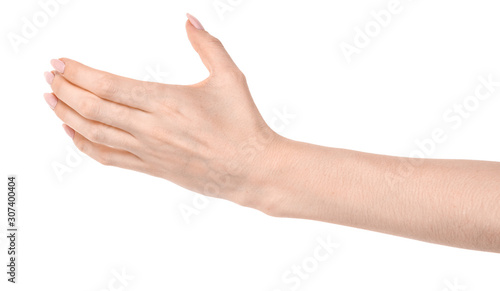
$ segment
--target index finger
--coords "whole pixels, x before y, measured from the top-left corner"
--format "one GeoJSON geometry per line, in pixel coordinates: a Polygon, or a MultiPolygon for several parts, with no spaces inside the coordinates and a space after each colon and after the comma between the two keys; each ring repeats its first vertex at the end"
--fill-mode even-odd
{"type": "Polygon", "coordinates": [[[70,82],[86,90],[91,92],[100,97],[114,102],[145,111],[150,111],[154,108],[151,102],[156,91],[155,87],[161,84],[156,83],[141,81],[116,75],[89,67],[78,62],[67,58],[63,58],[51,60],[52,66],[66,79],[70,82]]]}

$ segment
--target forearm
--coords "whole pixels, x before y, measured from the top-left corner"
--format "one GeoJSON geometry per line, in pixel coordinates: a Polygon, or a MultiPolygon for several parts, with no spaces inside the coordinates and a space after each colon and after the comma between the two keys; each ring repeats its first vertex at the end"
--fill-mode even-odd
{"type": "Polygon", "coordinates": [[[259,197],[265,197],[260,210],[274,216],[311,219],[367,229],[430,242],[472,249],[500,252],[500,163],[462,160],[407,159],[318,146],[284,139],[279,148],[278,153],[268,166],[267,174],[270,179],[260,179],[259,197]]]}

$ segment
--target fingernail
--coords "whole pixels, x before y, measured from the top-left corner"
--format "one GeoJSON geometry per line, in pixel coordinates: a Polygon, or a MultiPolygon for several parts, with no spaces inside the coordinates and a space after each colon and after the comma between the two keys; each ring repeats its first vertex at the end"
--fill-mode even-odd
{"type": "Polygon", "coordinates": [[[67,125],[65,124],[62,125],[65,131],[70,138],[73,139],[75,134],[75,131],[67,125]]]}
{"type": "Polygon", "coordinates": [[[65,65],[61,60],[57,59],[52,59],[50,62],[54,69],[58,72],[62,74],[64,73],[65,65]]]}
{"type": "Polygon", "coordinates": [[[197,18],[193,16],[188,13],[186,14],[188,19],[193,26],[199,30],[204,30],[204,28],[197,18]]]}
{"type": "Polygon", "coordinates": [[[50,93],[44,93],[44,98],[47,103],[51,109],[54,109],[57,104],[58,100],[56,96],[54,94],[50,93]]]}
{"type": "Polygon", "coordinates": [[[54,78],[54,74],[51,72],[45,72],[44,75],[46,80],[49,85],[51,85],[52,82],[54,78]]]}

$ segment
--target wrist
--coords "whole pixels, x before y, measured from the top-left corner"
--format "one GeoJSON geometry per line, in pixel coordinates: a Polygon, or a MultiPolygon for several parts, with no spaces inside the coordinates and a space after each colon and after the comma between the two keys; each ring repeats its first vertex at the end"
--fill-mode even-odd
{"type": "Polygon", "coordinates": [[[296,206],[302,206],[303,194],[300,190],[304,183],[308,183],[314,180],[314,175],[306,174],[308,161],[304,159],[308,153],[308,144],[302,143],[288,139],[275,133],[271,141],[266,145],[265,150],[260,151],[253,162],[247,180],[246,186],[243,193],[248,199],[246,206],[254,208],[269,215],[277,217],[298,217],[301,215],[297,211],[301,209],[296,206]]]}
{"type": "Polygon", "coordinates": [[[245,142],[239,149],[237,157],[231,163],[235,165],[230,172],[240,177],[239,181],[239,185],[234,185],[233,190],[225,198],[237,204],[255,209],[274,216],[274,207],[281,191],[276,191],[276,185],[272,182],[277,176],[286,159],[286,155],[290,140],[283,137],[266,127],[266,128],[245,142]]]}
{"type": "Polygon", "coordinates": [[[366,153],[326,147],[290,140],[280,136],[261,157],[256,169],[250,179],[251,191],[250,195],[255,199],[253,207],[271,216],[310,219],[336,223],[351,224],[352,214],[358,202],[355,197],[360,197],[352,191],[359,186],[361,177],[373,171],[372,167],[367,167],[366,153]]]}

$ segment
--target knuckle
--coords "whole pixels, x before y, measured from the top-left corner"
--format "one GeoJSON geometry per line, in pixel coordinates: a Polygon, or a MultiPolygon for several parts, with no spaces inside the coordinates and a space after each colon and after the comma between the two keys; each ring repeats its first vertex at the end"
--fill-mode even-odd
{"type": "Polygon", "coordinates": [[[51,89],[52,87],[53,92],[57,94],[59,92],[61,92],[61,88],[63,81],[62,83],[62,79],[60,75],[56,73],[53,80],[51,84],[51,89]]]}
{"type": "Polygon", "coordinates": [[[95,100],[88,98],[86,98],[81,101],[79,111],[82,116],[86,118],[93,119],[99,116],[100,108],[100,104],[95,100]]]}
{"type": "Polygon", "coordinates": [[[217,46],[223,47],[223,45],[221,41],[217,38],[212,36],[209,41],[212,45],[217,46]]]}
{"type": "Polygon", "coordinates": [[[99,152],[96,158],[96,162],[97,161],[101,164],[107,166],[112,165],[112,161],[110,155],[104,152],[99,152]]]}
{"type": "Polygon", "coordinates": [[[98,80],[96,86],[98,92],[106,96],[112,96],[116,94],[117,90],[116,82],[115,82],[114,78],[106,74],[102,74],[97,80],[98,80]]]}
{"type": "Polygon", "coordinates": [[[88,137],[87,138],[92,141],[97,143],[101,143],[105,142],[105,136],[102,129],[100,127],[92,126],[89,131],[88,133],[88,137]]]}
{"type": "Polygon", "coordinates": [[[169,131],[164,128],[160,126],[152,126],[148,131],[148,136],[154,140],[159,142],[162,143],[166,141],[169,141],[169,131]]]}
{"type": "Polygon", "coordinates": [[[149,93],[146,87],[141,83],[138,83],[141,85],[137,85],[132,88],[129,93],[129,97],[130,99],[135,101],[136,102],[141,102],[145,100],[148,100],[147,95],[148,97],[149,93]]]}
{"type": "Polygon", "coordinates": [[[130,118],[130,109],[124,106],[114,106],[113,110],[110,111],[114,113],[112,114],[106,114],[108,117],[105,123],[107,124],[111,124],[114,120],[119,120],[126,123],[133,122],[130,118]]]}
{"type": "Polygon", "coordinates": [[[74,143],[77,148],[82,152],[86,154],[88,154],[89,146],[88,148],[88,144],[84,139],[78,138],[80,139],[74,139],[74,143]]]}
{"type": "Polygon", "coordinates": [[[55,114],[57,115],[59,119],[65,122],[69,121],[68,120],[68,110],[62,106],[56,106],[56,108],[54,110],[55,114]]]}
{"type": "Polygon", "coordinates": [[[167,85],[161,84],[164,86],[159,86],[158,90],[155,92],[159,92],[158,97],[153,99],[152,97],[148,99],[154,101],[152,108],[165,111],[170,113],[175,112],[180,112],[181,110],[180,108],[186,105],[187,101],[184,96],[188,96],[197,93],[189,91],[193,89],[186,87],[186,89],[182,91],[179,91],[175,88],[167,85]]]}
{"type": "Polygon", "coordinates": [[[233,68],[235,69],[229,69],[224,71],[223,76],[224,74],[224,78],[233,83],[236,82],[246,82],[246,78],[244,74],[237,68],[233,68]]]}
{"type": "Polygon", "coordinates": [[[65,65],[64,69],[64,73],[62,73],[66,76],[70,75],[73,76],[78,70],[75,71],[74,69],[75,67],[75,61],[72,60],[67,58],[60,58],[60,59],[65,65]]]}
{"type": "Polygon", "coordinates": [[[130,117],[130,109],[124,106],[112,103],[105,103],[103,107],[99,108],[100,112],[99,116],[95,120],[104,124],[109,125],[115,125],[116,123],[121,124],[130,124],[133,122],[130,117]]]}

